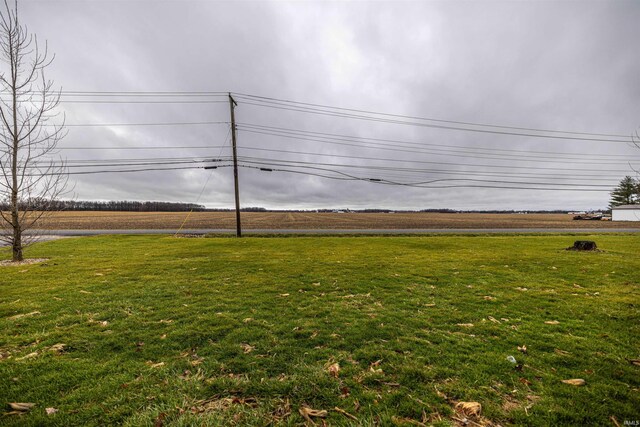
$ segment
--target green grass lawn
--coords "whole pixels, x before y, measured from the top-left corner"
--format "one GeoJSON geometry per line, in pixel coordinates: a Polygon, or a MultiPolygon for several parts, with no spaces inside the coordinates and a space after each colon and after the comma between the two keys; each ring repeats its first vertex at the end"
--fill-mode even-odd
{"type": "Polygon", "coordinates": [[[482,417],[469,417],[475,424],[528,425],[609,425],[640,421],[640,367],[630,361],[640,359],[640,235],[593,235],[602,253],[566,252],[577,236],[547,235],[543,236],[488,236],[225,238],[188,239],[159,236],[127,236],[68,239],[38,244],[28,249],[26,256],[50,258],[40,265],[0,267],[0,403],[5,413],[11,412],[8,402],[29,402],[37,405],[24,415],[0,414],[0,425],[172,425],[300,425],[306,422],[299,411],[303,406],[327,411],[327,425],[455,425],[465,415],[455,409],[457,402],[480,402],[482,417]],[[585,379],[585,386],[565,385],[564,379],[585,379]],[[47,416],[45,408],[59,410],[47,416]]]}

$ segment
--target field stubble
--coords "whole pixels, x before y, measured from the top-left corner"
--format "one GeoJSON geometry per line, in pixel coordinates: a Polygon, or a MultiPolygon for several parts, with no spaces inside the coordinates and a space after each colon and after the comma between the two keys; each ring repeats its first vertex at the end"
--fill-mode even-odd
{"type": "MultiPolygon", "coordinates": [[[[324,213],[302,212],[242,212],[242,224],[245,229],[411,229],[501,229],[524,228],[567,229],[621,228],[640,227],[640,222],[582,221],[573,221],[571,215],[563,214],[498,214],[452,213],[324,213]]],[[[51,215],[37,227],[44,229],[177,229],[184,223],[184,229],[235,229],[235,212],[196,212],[189,214],[185,212],[58,212],[51,215]]]]}

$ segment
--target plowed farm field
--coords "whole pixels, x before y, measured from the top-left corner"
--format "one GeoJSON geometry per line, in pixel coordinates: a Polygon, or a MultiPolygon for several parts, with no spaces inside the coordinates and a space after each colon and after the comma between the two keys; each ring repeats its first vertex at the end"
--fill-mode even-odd
{"type": "MultiPolygon", "coordinates": [[[[564,214],[503,214],[445,213],[312,213],[290,212],[269,212],[265,213],[247,212],[242,214],[242,224],[244,229],[369,229],[500,229],[538,228],[561,229],[628,228],[640,227],[640,222],[582,221],[572,220],[572,215],[564,214]]],[[[235,212],[194,212],[189,215],[183,212],[156,212],[152,213],[122,212],[59,212],[42,221],[38,228],[53,230],[68,229],[108,230],[125,229],[177,229],[182,226],[186,229],[235,229],[235,212]]]]}

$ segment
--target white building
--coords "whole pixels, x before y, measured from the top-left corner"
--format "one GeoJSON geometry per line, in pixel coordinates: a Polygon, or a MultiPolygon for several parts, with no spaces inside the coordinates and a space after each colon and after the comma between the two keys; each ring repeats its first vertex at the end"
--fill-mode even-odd
{"type": "Polygon", "coordinates": [[[640,221],[640,205],[620,205],[612,208],[612,221],[640,221]]]}

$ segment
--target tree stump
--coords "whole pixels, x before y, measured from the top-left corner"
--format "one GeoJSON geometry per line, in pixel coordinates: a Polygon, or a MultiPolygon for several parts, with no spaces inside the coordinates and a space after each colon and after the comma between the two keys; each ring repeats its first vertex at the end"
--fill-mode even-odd
{"type": "Polygon", "coordinates": [[[566,249],[568,250],[579,251],[595,251],[597,250],[597,246],[595,242],[593,241],[584,241],[578,240],[580,241],[575,241],[573,246],[566,249]]]}

